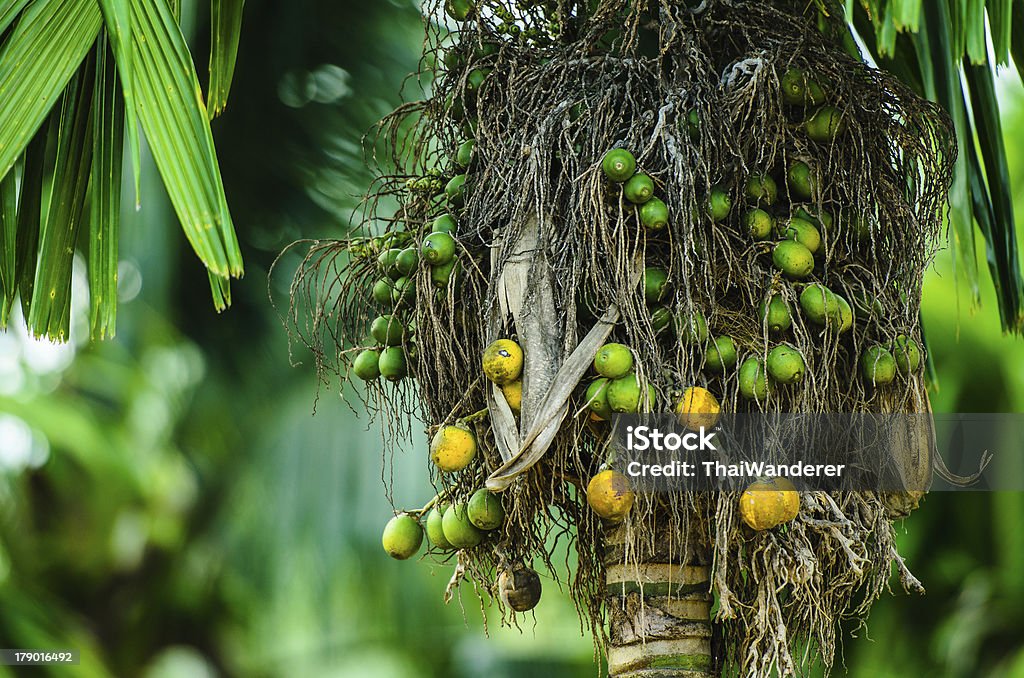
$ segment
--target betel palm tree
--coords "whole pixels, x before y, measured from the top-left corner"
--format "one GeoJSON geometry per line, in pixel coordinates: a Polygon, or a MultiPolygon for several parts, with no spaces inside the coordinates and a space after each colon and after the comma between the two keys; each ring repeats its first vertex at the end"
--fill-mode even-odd
{"type": "Polygon", "coordinates": [[[72,265],[76,249],[81,249],[87,260],[93,337],[113,336],[115,325],[119,225],[124,139],[128,138],[137,202],[140,198],[140,125],[186,236],[209,273],[215,306],[220,310],[230,304],[229,279],[243,274],[242,262],[219,171],[209,120],[224,109],[234,68],[244,0],[211,0],[212,44],[208,93],[201,92],[194,64],[178,24],[180,3],[161,0],[2,0],[0,10],[0,248],[0,326],[6,326],[17,296],[31,333],[59,340],[68,340],[72,265]]]}
{"type": "MultiPolygon", "coordinates": [[[[402,205],[377,242],[360,237],[322,245],[331,267],[336,253],[357,255],[329,280],[342,288],[333,311],[298,277],[296,286],[316,325],[342,330],[324,342],[328,357],[359,349],[351,370],[398,411],[411,391],[378,383],[413,378],[426,423],[439,428],[432,442],[440,493],[453,502],[479,496],[482,475],[509,515],[536,517],[510,524],[488,545],[447,529],[460,524],[459,508],[448,508],[434,547],[459,546],[459,566],[481,586],[502,588],[510,609],[526,610],[538,597],[515,575],[546,555],[544,508],[557,505],[575,531],[580,557],[572,588],[580,613],[597,630],[607,622],[607,659],[612,676],[712,674],[711,637],[721,640],[717,658],[749,675],[790,674],[808,660],[793,649],[791,639],[809,639],[831,666],[838,618],[864,615],[885,586],[897,556],[889,523],[916,506],[917,492],[895,497],[866,493],[787,495],[784,514],[760,521],[753,497],[646,498],[613,470],[602,423],[583,429],[586,407],[600,420],[644,407],[692,414],[696,397],[743,412],[928,412],[927,394],[905,350],[899,389],[885,390],[899,367],[888,351],[917,334],[920,283],[940,227],[954,166],[960,183],[953,231],[959,259],[975,287],[973,222],[976,218],[989,245],[1006,330],[1019,330],[1021,288],[986,30],[992,26],[992,62],[1008,61],[1014,5],[874,3],[843,9],[837,2],[520,2],[451,0],[426,4],[433,19],[443,9],[451,20],[428,35],[426,52],[436,87],[429,100],[397,112],[386,132],[404,134],[407,111],[419,112],[394,163],[421,177],[371,190],[371,200],[395,196],[402,205]],[[772,213],[787,215],[771,173],[784,177],[790,199],[816,199],[831,246],[819,253],[820,233],[789,219],[795,239],[770,245],[772,213]],[[461,433],[443,425],[481,405],[490,420],[476,430],[480,458],[451,465],[435,452],[461,433]],[[766,205],[743,215],[769,221],[766,229],[729,219],[734,200],[766,205]],[[863,67],[856,32],[876,61],[899,72],[905,83],[863,67]],[[764,356],[792,322],[797,329],[769,351],[796,353],[795,372],[764,356]],[[459,261],[431,250],[454,230],[460,239],[459,261]],[[599,346],[611,336],[622,363],[601,369],[599,346]],[[785,322],[774,326],[758,307],[779,295],[785,322]],[[423,258],[449,268],[426,272],[405,251],[421,240],[423,258]],[[718,630],[709,629],[710,589],[719,595],[718,630]],[[799,184],[813,164],[828,187],[799,184]],[[609,532],[593,515],[620,522],[634,507],[625,527],[609,532]],[[501,390],[472,380],[483,352],[483,371],[501,390]],[[590,359],[602,377],[581,390],[590,359]],[[860,270],[870,279],[870,291],[848,283],[860,270]],[[462,336],[453,339],[445,313],[458,317],[462,336]],[[802,515],[791,529],[751,537],[802,515]],[[789,314],[797,293],[806,328],[789,314]],[[448,272],[459,266],[474,272],[453,283],[448,272]],[[839,284],[853,302],[828,297],[839,284]],[[591,513],[577,511],[584,486],[591,513]],[[931,93],[950,113],[920,99],[931,93]],[[857,326],[848,342],[836,337],[857,326]],[[837,40],[858,60],[841,55],[837,40]]],[[[909,440],[893,441],[907,471],[931,473],[909,440]]],[[[900,569],[906,587],[921,588],[908,570],[900,569]]],[[[310,269],[319,269],[321,252],[313,248],[310,269]]]]}

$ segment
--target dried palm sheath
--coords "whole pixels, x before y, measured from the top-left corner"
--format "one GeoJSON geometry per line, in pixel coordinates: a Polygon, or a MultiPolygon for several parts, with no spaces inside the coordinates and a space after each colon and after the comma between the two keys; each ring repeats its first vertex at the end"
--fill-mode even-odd
{"type": "MultiPolygon", "coordinates": [[[[862,349],[904,335],[919,340],[921,277],[935,250],[956,149],[947,116],[892,78],[852,58],[841,48],[842,10],[831,3],[782,2],[601,0],[503,3],[486,0],[453,33],[428,22],[423,79],[430,94],[387,117],[367,144],[378,175],[350,238],[313,243],[293,282],[290,324],[296,338],[312,350],[324,379],[347,376],[353,351],[366,345],[370,322],[380,310],[370,298],[381,248],[421,244],[433,218],[452,207],[435,196],[455,171],[450,160],[468,133],[476,139],[463,206],[457,210],[460,275],[438,288],[428,267],[417,268],[415,303],[397,311],[416,324],[409,379],[371,382],[360,398],[383,423],[389,452],[421,424],[434,429],[485,407],[490,415],[473,421],[482,452],[468,469],[432,479],[449,500],[461,500],[484,485],[501,493],[508,520],[487,541],[458,555],[459,573],[491,591],[496,569],[515,562],[544,566],[567,587],[615,675],[789,675],[834,663],[840,621],[865,617],[896,567],[906,587],[921,588],[896,553],[892,521],[914,507],[921,493],[803,493],[800,514],[785,530],[750,531],[738,518],[736,492],[640,495],[623,525],[606,526],[589,510],[582,488],[607,458],[607,440],[589,426],[579,384],[596,349],[607,339],[631,346],[639,374],[657,389],[656,409],[667,410],[685,386],[704,385],[732,412],[929,412],[922,376],[917,373],[875,389],[858,376],[862,349]],[[733,336],[742,356],[765,356],[775,341],[755,309],[774,293],[799,310],[799,288],[771,266],[771,243],[751,240],[739,223],[745,181],[754,173],[782,170],[798,159],[810,162],[823,187],[807,209],[832,213],[813,277],[853,302],[856,318],[851,333],[811,325],[796,310],[786,339],[808,363],[805,380],[756,400],[741,398],[736,370],[717,376],[703,369],[705,348],[656,329],[638,282],[644,264],[668,270],[672,293],[663,302],[677,319],[701,312],[713,333],[733,336]],[[668,207],[671,225],[661,232],[640,227],[635,209],[601,173],[601,158],[614,146],[631,149],[668,207]],[[823,86],[844,127],[832,143],[809,140],[802,122],[813,109],[784,103],[779,79],[793,67],[823,86]],[[522,411],[517,419],[499,390],[480,376],[480,357],[487,344],[498,337],[518,338],[526,357],[522,411]],[[704,207],[714,185],[728,186],[736,206],[727,222],[713,224],[704,207]],[[561,539],[573,544],[573,561],[556,568],[551,556],[561,539]],[[717,601],[713,622],[708,619],[712,593],[717,601]]],[[[926,429],[894,436],[909,487],[924,488],[932,470],[926,429]]],[[[437,0],[427,0],[425,14],[441,16],[437,0]]],[[[779,193],[789,201],[783,173],[779,193]]]]}

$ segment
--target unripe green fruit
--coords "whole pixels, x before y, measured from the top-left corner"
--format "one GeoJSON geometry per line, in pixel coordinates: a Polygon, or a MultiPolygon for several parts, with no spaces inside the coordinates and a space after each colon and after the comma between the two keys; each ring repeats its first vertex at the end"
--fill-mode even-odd
{"type": "Polygon", "coordinates": [[[897,369],[897,364],[895,359],[888,349],[880,345],[874,345],[863,352],[861,359],[862,375],[867,383],[878,386],[890,383],[894,380],[897,369]]]}
{"type": "Polygon", "coordinates": [[[805,126],[808,137],[819,143],[830,143],[845,131],[846,124],[843,115],[836,108],[829,106],[825,106],[820,109],[807,121],[805,126]]]}
{"type": "Polygon", "coordinates": [[[753,174],[748,179],[745,188],[745,195],[747,199],[756,203],[771,205],[777,200],[777,185],[773,178],[767,174],[753,174]]]}
{"type": "Polygon", "coordinates": [[[607,343],[597,351],[593,363],[594,370],[602,376],[612,379],[620,378],[630,372],[634,364],[632,352],[627,346],[619,343],[607,343]]]}
{"type": "Polygon", "coordinates": [[[688,111],[686,121],[686,131],[691,140],[696,140],[699,138],[700,128],[700,119],[698,110],[694,108],[688,111]]]}
{"type": "Polygon", "coordinates": [[[453,19],[457,21],[464,21],[473,9],[473,3],[469,0],[445,0],[445,12],[453,19]]]}
{"type": "Polygon", "coordinates": [[[739,391],[744,398],[754,400],[762,400],[768,395],[769,389],[768,375],[764,365],[760,359],[752,356],[747,358],[741,365],[739,372],[739,391]]]}
{"type": "Polygon", "coordinates": [[[654,185],[652,180],[647,174],[637,173],[627,180],[623,189],[624,194],[628,200],[636,204],[642,204],[647,202],[653,197],[654,191],[654,185]]]}
{"type": "Polygon", "coordinates": [[[792,163],[787,173],[787,181],[791,194],[798,199],[807,200],[812,200],[817,193],[817,179],[813,172],[808,164],[802,161],[792,163]]]}
{"type": "Polygon", "coordinates": [[[705,355],[704,369],[716,373],[722,372],[735,366],[737,359],[737,352],[734,341],[730,336],[723,335],[715,338],[713,342],[708,346],[705,355]]]}
{"type": "Polygon", "coordinates": [[[419,263],[419,254],[415,247],[411,247],[401,250],[396,260],[396,267],[402,277],[407,277],[413,274],[419,263]]]}
{"type": "Polygon", "coordinates": [[[794,240],[805,246],[812,255],[817,254],[821,245],[821,235],[815,226],[810,222],[798,217],[792,217],[788,222],[782,237],[790,240],[794,240]]]}
{"type": "Polygon", "coordinates": [[[380,374],[390,381],[399,381],[407,375],[408,368],[405,350],[400,346],[393,346],[384,349],[381,353],[378,363],[380,374]]]}
{"type": "Polygon", "coordinates": [[[894,340],[891,351],[896,362],[897,369],[901,375],[906,376],[916,372],[920,366],[921,360],[921,351],[919,345],[915,340],[904,335],[900,335],[894,340]]]}
{"type": "Polygon", "coordinates": [[[475,147],[475,141],[471,139],[462,143],[457,150],[456,157],[456,163],[463,168],[468,167],[471,161],[475,147]]]}
{"type": "Polygon", "coordinates": [[[655,231],[662,230],[667,227],[668,221],[668,209],[666,204],[661,200],[657,198],[651,198],[640,207],[640,220],[644,227],[655,231]]]}
{"type": "Polygon", "coordinates": [[[789,306],[781,294],[774,294],[767,303],[763,301],[759,304],[758,315],[759,321],[766,321],[769,332],[776,333],[780,333],[789,329],[792,324],[792,319],[789,306]]]}
{"type": "Polygon", "coordinates": [[[431,266],[442,266],[451,262],[455,255],[456,251],[456,244],[455,239],[448,233],[440,232],[430,234],[424,238],[421,248],[420,253],[423,259],[431,266]]]}
{"type": "Polygon", "coordinates": [[[407,277],[403,277],[396,280],[392,292],[392,300],[395,305],[408,305],[415,301],[416,293],[415,279],[407,277]]]}
{"type": "Polygon", "coordinates": [[[401,274],[397,268],[397,260],[402,250],[397,248],[391,248],[381,252],[378,258],[378,266],[381,272],[396,280],[401,274]]]}
{"type": "Polygon", "coordinates": [[[475,68],[467,75],[466,86],[467,90],[472,93],[476,93],[482,86],[487,77],[492,70],[488,68],[475,68]]]}
{"type": "Polygon", "coordinates": [[[652,327],[656,333],[660,333],[672,326],[674,317],[670,309],[662,304],[651,308],[650,313],[650,318],[652,327]]]}
{"type": "Polygon", "coordinates": [[[458,287],[461,277],[461,265],[458,259],[453,259],[446,264],[432,267],[430,272],[432,285],[440,290],[446,290],[452,282],[458,287]]]}
{"type": "Polygon", "coordinates": [[[826,100],[826,95],[820,84],[809,78],[799,69],[791,68],[782,76],[780,82],[783,99],[787,104],[796,106],[809,105],[821,105],[826,100]]]}
{"type": "Polygon", "coordinates": [[[431,543],[440,549],[445,550],[452,550],[453,546],[447,539],[444,534],[443,527],[443,516],[446,506],[438,504],[432,508],[426,520],[426,533],[431,543]]]}
{"type": "Polygon", "coordinates": [[[636,168],[636,159],[629,151],[620,148],[608,151],[602,161],[602,168],[606,176],[611,180],[618,183],[622,183],[629,179],[635,172],[636,168]]]}
{"type": "Polygon", "coordinates": [[[800,305],[807,318],[813,323],[820,326],[825,326],[831,318],[838,318],[840,308],[837,296],[828,288],[819,283],[814,283],[804,288],[800,296],[800,305]]]}
{"type": "Polygon", "coordinates": [[[699,311],[695,311],[690,315],[681,315],[677,320],[677,333],[680,339],[684,344],[693,345],[701,345],[707,341],[709,334],[707,322],[705,316],[699,311]]]}
{"type": "Polygon", "coordinates": [[[586,391],[585,400],[589,409],[595,414],[602,419],[608,419],[613,414],[607,400],[607,391],[610,381],[608,378],[602,377],[591,382],[586,391]]]}
{"type": "Polygon", "coordinates": [[[382,306],[389,307],[393,304],[392,293],[394,285],[394,281],[389,278],[384,278],[374,283],[372,290],[372,295],[375,302],[382,306]]]}
{"type": "Polygon", "coordinates": [[[456,229],[456,220],[449,214],[444,214],[437,217],[432,223],[432,232],[438,232],[453,233],[456,229]]]}
{"type": "Polygon", "coordinates": [[[832,215],[828,212],[824,210],[816,210],[813,212],[805,206],[799,206],[794,209],[792,215],[810,222],[820,228],[831,229],[834,222],[832,215]]]}
{"type": "Polygon", "coordinates": [[[756,240],[765,240],[770,237],[774,227],[775,221],[771,214],[760,208],[756,208],[747,211],[744,215],[744,226],[749,236],[756,240]]]}
{"type": "Polygon", "coordinates": [[[839,332],[844,333],[852,329],[854,321],[854,315],[852,307],[847,300],[836,293],[836,297],[839,305],[839,332]]]}
{"type": "MultiPolygon", "coordinates": [[[[636,413],[640,411],[641,403],[641,387],[639,379],[635,373],[631,373],[617,379],[612,380],[607,389],[607,398],[609,406],[613,412],[626,413],[636,413]]],[[[653,385],[647,384],[648,400],[646,407],[653,409],[656,398],[656,392],[653,385]]]]}
{"type": "Polygon", "coordinates": [[[467,513],[467,508],[465,504],[454,504],[446,510],[442,519],[442,526],[445,537],[453,547],[461,549],[474,547],[484,539],[484,532],[472,524],[467,513]]]}
{"type": "Polygon", "coordinates": [[[452,205],[459,206],[463,205],[465,197],[465,183],[467,179],[466,174],[460,174],[453,177],[445,186],[445,194],[452,205]]]}
{"type": "Polygon", "coordinates": [[[408,559],[418,551],[422,543],[423,531],[417,519],[409,514],[401,514],[391,519],[385,527],[382,536],[382,544],[385,551],[392,557],[399,560],[408,559]]]}
{"type": "Polygon", "coordinates": [[[498,528],[504,520],[505,514],[499,496],[485,489],[479,489],[472,495],[467,506],[467,514],[470,521],[474,526],[482,530],[492,530],[498,528]]]}
{"type": "Polygon", "coordinates": [[[404,335],[404,328],[400,320],[396,316],[386,314],[379,316],[372,321],[370,331],[371,336],[379,343],[386,346],[393,346],[401,343],[404,335]]]}
{"type": "Polygon", "coordinates": [[[728,216],[732,207],[732,197],[724,188],[716,187],[711,190],[709,197],[709,211],[714,222],[723,222],[728,216]]]}
{"type": "Polygon", "coordinates": [[[655,304],[663,299],[667,291],[668,274],[665,270],[659,267],[645,267],[643,280],[645,301],[649,304],[655,304]]]}
{"type": "Polygon", "coordinates": [[[353,362],[353,372],[361,379],[365,381],[372,381],[377,379],[380,375],[378,364],[380,355],[380,351],[373,349],[367,349],[362,351],[358,354],[353,362]]]}
{"type": "Polygon", "coordinates": [[[796,349],[791,346],[783,344],[775,347],[769,352],[766,365],[768,374],[777,382],[785,384],[797,383],[803,379],[806,368],[803,356],[796,349]]]}

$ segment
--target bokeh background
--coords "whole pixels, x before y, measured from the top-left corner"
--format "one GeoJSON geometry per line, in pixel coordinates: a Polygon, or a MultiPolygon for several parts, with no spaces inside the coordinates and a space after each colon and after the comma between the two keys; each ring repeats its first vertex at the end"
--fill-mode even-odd
{"type": "MultiPolygon", "coordinates": [[[[381,472],[385,458],[396,506],[419,507],[430,497],[423,438],[392,454],[383,452],[378,428],[343,403],[335,386],[320,386],[307,355],[289,345],[280,321],[298,254],[285,254],[274,277],[267,274],[277,254],[295,239],[339,236],[368,181],[359,137],[398,102],[421,95],[415,72],[422,42],[422,18],[411,0],[359,2],[249,0],[232,99],[214,128],[227,191],[246,257],[247,277],[234,286],[234,307],[222,317],[213,312],[206,277],[182,238],[151,162],[145,167],[142,208],[124,216],[117,339],[93,346],[86,341],[84,274],[76,287],[79,313],[71,345],[32,342],[20,328],[0,335],[0,647],[79,648],[83,662],[73,670],[40,670],[39,674],[89,676],[335,676],[342,677],[595,676],[595,651],[567,597],[548,579],[540,606],[518,629],[501,628],[469,587],[448,606],[441,601],[451,568],[386,558],[378,534],[392,512],[381,472]]],[[[929,495],[922,508],[899,526],[902,553],[929,591],[925,597],[904,595],[894,580],[893,594],[877,603],[865,628],[850,624],[836,673],[857,676],[1024,676],[1024,493],[969,493],[929,495]]],[[[991,285],[983,287],[980,307],[957,282],[949,257],[941,253],[925,284],[924,321],[940,383],[931,400],[936,411],[1024,412],[1024,341],[1002,336],[991,285]]],[[[1000,74],[1005,134],[1020,223],[1024,224],[1024,91],[1013,70],[1000,74]]],[[[205,3],[184,2],[185,18],[200,65],[209,46],[205,3]]]]}

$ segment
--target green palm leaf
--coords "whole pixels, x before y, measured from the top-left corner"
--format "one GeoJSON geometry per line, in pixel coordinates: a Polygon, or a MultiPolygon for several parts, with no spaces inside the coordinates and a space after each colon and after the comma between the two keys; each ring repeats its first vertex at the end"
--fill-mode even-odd
{"type": "MultiPolygon", "coordinates": [[[[32,332],[66,340],[69,329],[71,267],[84,216],[88,218],[88,268],[91,297],[90,319],[94,337],[113,335],[117,293],[117,246],[124,137],[127,132],[138,204],[141,171],[139,127],[145,132],[155,162],[189,242],[210,273],[215,306],[220,310],[230,303],[229,278],[243,274],[241,256],[224,193],[207,112],[193,62],[178,24],[179,3],[161,0],[0,0],[0,90],[5,96],[0,111],[0,327],[5,326],[15,297],[19,296],[32,332]],[[85,59],[95,45],[94,61],[85,59]]],[[[222,111],[230,87],[238,44],[243,1],[217,0],[211,9],[217,25],[210,59],[213,112],[222,111]]]]}
{"type": "Polygon", "coordinates": [[[1003,65],[1008,63],[1012,32],[1013,0],[989,0],[987,3],[989,22],[995,59],[997,64],[1003,65]]]}
{"type": "Polygon", "coordinates": [[[11,36],[6,40],[0,53],[0,92],[4,92],[4,104],[0,108],[0,176],[6,175],[40,126],[94,43],[102,25],[102,16],[95,0],[37,0],[24,10],[11,36]]]}
{"type": "MultiPolygon", "coordinates": [[[[42,218],[42,201],[46,156],[46,135],[38,134],[29,145],[24,156],[24,167],[18,206],[18,214],[16,252],[16,275],[23,313],[26,318],[30,315],[30,308],[37,267],[39,235],[42,218]]],[[[48,123],[49,128],[55,130],[59,128],[57,121],[52,119],[48,123]]]]}
{"type": "Polygon", "coordinates": [[[36,336],[48,336],[64,342],[69,338],[72,271],[75,247],[87,200],[92,148],[93,59],[89,58],[65,93],[58,119],[57,147],[47,213],[40,230],[39,257],[28,319],[29,330],[36,336]]]}
{"type": "Polygon", "coordinates": [[[0,0],[0,33],[6,30],[21,11],[29,2],[29,0],[0,0]]]}
{"type": "Polygon", "coordinates": [[[242,261],[226,201],[207,115],[193,64],[183,37],[170,8],[161,0],[130,0],[131,27],[135,58],[131,85],[139,116],[157,166],[186,235],[196,252],[212,274],[223,278],[242,275],[242,261]]]}
{"type": "Polygon", "coordinates": [[[17,171],[11,171],[0,183],[0,298],[0,327],[6,327],[17,289],[16,262],[17,220],[17,171]]]}
{"type": "Polygon", "coordinates": [[[951,235],[955,254],[954,265],[970,287],[972,302],[979,303],[980,297],[972,205],[968,180],[970,170],[965,150],[968,142],[969,125],[964,110],[964,96],[958,67],[959,61],[955,46],[954,25],[946,3],[939,2],[936,11],[925,13],[926,30],[913,37],[920,53],[923,74],[931,84],[926,94],[941,105],[952,118],[957,141],[958,154],[950,194],[951,235]]]}
{"type": "Polygon", "coordinates": [[[136,202],[136,207],[140,205],[141,179],[141,158],[136,109],[136,104],[133,93],[134,71],[133,65],[134,61],[131,39],[131,13],[128,0],[99,0],[105,23],[122,85],[122,89],[129,144],[131,154],[136,202]]]}
{"type": "MultiPolygon", "coordinates": [[[[1004,147],[992,66],[988,65],[967,65],[965,69],[973,116],[984,173],[975,160],[973,174],[987,179],[987,196],[994,220],[990,232],[986,236],[994,253],[996,268],[993,277],[1002,298],[1001,307],[1004,329],[1019,332],[1024,330],[1024,277],[1020,268],[1009,174],[1004,147]]],[[[977,193],[986,187],[980,186],[977,193]]]]}
{"type": "Polygon", "coordinates": [[[1013,7],[1013,11],[1011,23],[1011,43],[1010,48],[1013,61],[1023,82],[1024,80],[1024,0],[1015,0],[1013,7]]]}
{"type": "Polygon", "coordinates": [[[91,336],[101,338],[115,335],[117,293],[118,240],[121,203],[122,161],[125,113],[125,104],[119,92],[114,63],[107,50],[107,40],[103,38],[97,46],[96,91],[93,103],[93,141],[90,198],[91,213],[88,258],[91,336]]]}
{"type": "Polygon", "coordinates": [[[950,113],[957,131],[959,156],[950,195],[954,264],[970,285],[972,299],[980,299],[975,251],[975,223],[984,239],[990,275],[996,288],[1003,329],[1024,334],[1024,275],[1021,271],[1009,178],[995,93],[990,48],[996,63],[1007,63],[1010,53],[1024,78],[1024,0],[942,0],[914,4],[904,0],[861,0],[852,16],[855,29],[861,34],[878,65],[939,103],[950,113]],[[919,4],[924,30],[913,35],[916,59],[899,56],[900,37],[893,35],[903,30],[915,31],[909,16],[915,9],[912,5],[919,4]]]}
{"type": "Polygon", "coordinates": [[[966,45],[967,54],[971,62],[976,64],[985,63],[988,57],[987,48],[987,41],[985,27],[985,0],[954,0],[954,2],[962,2],[965,6],[965,23],[966,45]]]}
{"type": "Polygon", "coordinates": [[[233,77],[241,29],[244,0],[212,0],[211,9],[212,41],[209,66],[210,74],[208,101],[209,114],[211,119],[219,115],[225,108],[233,77]]]}

